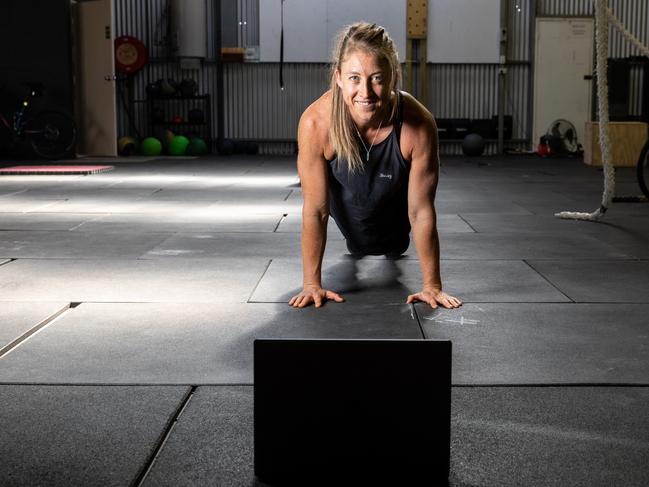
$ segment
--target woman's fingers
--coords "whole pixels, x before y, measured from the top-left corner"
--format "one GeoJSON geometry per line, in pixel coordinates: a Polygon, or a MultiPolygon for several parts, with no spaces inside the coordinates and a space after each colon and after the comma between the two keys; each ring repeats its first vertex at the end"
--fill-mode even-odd
{"type": "Polygon", "coordinates": [[[410,304],[419,301],[427,303],[434,309],[438,307],[438,303],[446,308],[456,308],[461,306],[462,302],[458,299],[445,293],[432,294],[428,292],[421,292],[407,296],[406,304],[410,304]]]}
{"type": "Polygon", "coordinates": [[[326,294],[326,298],[338,302],[343,302],[344,300],[339,294],[332,291],[327,291],[326,294]]]}
{"type": "Polygon", "coordinates": [[[289,305],[293,306],[294,307],[303,307],[305,306],[304,302],[306,298],[307,299],[309,298],[303,294],[298,294],[300,295],[295,296],[289,301],[289,305]]]}
{"type": "Polygon", "coordinates": [[[313,302],[316,308],[322,307],[323,304],[328,300],[332,300],[336,302],[342,302],[345,300],[339,294],[332,291],[320,290],[322,291],[310,292],[306,292],[304,291],[290,299],[288,303],[290,306],[298,308],[304,308],[313,302]]]}
{"type": "Polygon", "coordinates": [[[440,302],[444,307],[449,308],[456,308],[461,306],[462,302],[458,299],[452,296],[451,296],[444,294],[440,302]]]}

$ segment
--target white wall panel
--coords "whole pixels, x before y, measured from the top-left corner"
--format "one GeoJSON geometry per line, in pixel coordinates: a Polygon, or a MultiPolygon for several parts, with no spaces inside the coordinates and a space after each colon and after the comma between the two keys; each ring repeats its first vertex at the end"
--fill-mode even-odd
{"type": "Polygon", "coordinates": [[[499,63],[500,17],[500,0],[430,0],[428,4],[428,33],[427,50],[429,62],[438,63],[499,63]]]}
{"type": "MultiPolygon", "coordinates": [[[[284,62],[329,62],[334,40],[338,32],[346,26],[358,21],[364,21],[378,24],[385,27],[395,42],[402,59],[405,54],[405,29],[406,7],[405,1],[378,2],[374,0],[284,0],[284,62]]],[[[260,0],[259,24],[260,34],[260,61],[265,62],[278,62],[280,58],[281,0],[260,0]]]]}

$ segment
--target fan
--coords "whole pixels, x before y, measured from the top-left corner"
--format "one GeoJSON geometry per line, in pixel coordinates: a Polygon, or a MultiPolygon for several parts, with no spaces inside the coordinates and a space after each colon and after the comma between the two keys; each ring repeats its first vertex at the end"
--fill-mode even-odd
{"type": "Polygon", "coordinates": [[[569,121],[565,119],[557,119],[550,124],[545,136],[551,154],[574,154],[580,152],[582,146],[578,143],[577,132],[573,124],[569,121]]]}

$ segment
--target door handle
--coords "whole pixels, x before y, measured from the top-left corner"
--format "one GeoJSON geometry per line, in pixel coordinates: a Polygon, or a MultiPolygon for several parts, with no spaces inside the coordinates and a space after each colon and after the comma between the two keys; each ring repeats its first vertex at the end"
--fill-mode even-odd
{"type": "Polygon", "coordinates": [[[105,81],[113,81],[117,79],[117,76],[115,75],[107,75],[104,77],[105,81]]]}

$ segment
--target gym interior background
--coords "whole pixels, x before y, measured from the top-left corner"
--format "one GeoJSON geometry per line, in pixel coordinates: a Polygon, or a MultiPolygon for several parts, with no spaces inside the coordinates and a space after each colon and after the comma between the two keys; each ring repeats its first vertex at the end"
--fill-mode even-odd
{"type": "MultiPolygon", "coordinates": [[[[274,0],[205,0],[205,57],[188,63],[168,53],[166,0],[113,0],[113,29],[100,24],[99,37],[135,36],[148,47],[149,61],[126,79],[100,76],[94,84],[109,86],[116,112],[113,151],[118,136],[151,130],[146,87],[160,79],[196,79],[199,93],[210,94],[212,154],[202,157],[88,157],[52,162],[53,167],[86,164],[113,165],[112,171],[88,175],[0,175],[0,485],[263,486],[254,476],[253,341],[257,338],[452,340],[450,487],[582,485],[590,487],[649,486],[649,332],[649,204],[645,201],[615,201],[599,223],[555,218],[559,210],[593,210],[602,199],[602,170],[585,164],[578,154],[548,158],[524,151],[535,150],[533,89],[538,79],[555,79],[568,68],[562,61],[535,75],[535,28],[537,19],[593,20],[591,0],[505,0],[507,40],[503,65],[497,57],[486,62],[442,63],[413,64],[413,90],[441,121],[488,120],[501,113],[510,130],[504,149],[524,152],[500,155],[495,137],[490,136],[485,157],[463,156],[460,140],[444,139],[436,204],[444,288],[465,302],[455,311],[403,303],[422,283],[413,244],[402,260],[368,258],[351,265],[342,235],[330,220],[323,277],[347,302],[297,310],[286,304],[302,283],[300,235],[302,196],[296,170],[295,135],[299,114],[327,87],[328,69],[326,62],[287,62],[283,67],[285,90],[279,87],[280,63],[255,61],[255,46],[262,44],[261,6],[274,0]],[[219,137],[258,142],[260,154],[218,154],[219,137]]],[[[37,102],[77,114],[96,100],[79,96],[79,6],[109,0],[2,0],[0,78],[4,114],[20,101],[27,81],[45,81],[47,96],[37,102]]],[[[616,119],[634,121],[645,118],[647,74],[634,49],[612,29],[608,57],[624,60],[609,72],[611,112],[616,119]]],[[[649,3],[645,0],[609,0],[612,10],[645,44],[649,43],[649,3]]],[[[638,195],[635,167],[616,167],[616,195],[638,195]]],[[[0,165],[41,166],[44,161],[3,154],[0,165]]],[[[425,411],[409,418],[428,425],[441,417],[425,411]]],[[[435,0],[435,4],[465,5],[478,0],[435,0]]],[[[287,19],[302,0],[285,0],[287,19]]],[[[383,6],[397,2],[331,2],[383,6]]],[[[630,146],[624,135],[617,146],[630,146]]]]}
{"type": "MultiPolygon", "coordinates": [[[[221,1],[221,15],[219,20],[218,3],[208,1],[207,17],[208,33],[207,56],[198,73],[191,73],[199,83],[199,92],[215,94],[218,76],[223,76],[223,106],[218,106],[215,95],[212,114],[222,113],[223,136],[232,139],[248,139],[260,142],[262,153],[294,154],[298,119],[303,110],[327,88],[329,68],[327,63],[288,63],[284,66],[285,90],[279,90],[279,63],[239,62],[218,63],[217,38],[220,26],[222,47],[237,47],[246,48],[259,46],[259,0],[221,1]]],[[[506,55],[505,114],[511,117],[511,139],[507,145],[512,148],[530,148],[539,141],[532,141],[532,67],[535,17],[592,17],[592,2],[588,0],[506,0],[505,4],[508,38],[506,55]]],[[[491,119],[499,114],[499,94],[498,90],[500,63],[449,64],[427,63],[427,108],[439,119],[491,119]]],[[[116,35],[133,35],[142,39],[151,50],[151,63],[133,79],[132,98],[145,100],[146,84],[161,78],[182,79],[188,75],[179,68],[178,60],[168,58],[168,50],[161,42],[163,13],[167,2],[160,0],[137,2],[116,0],[116,35]]],[[[649,26],[641,20],[647,18],[647,4],[641,0],[612,2],[616,13],[645,43],[649,38],[649,26]]],[[[628,98],[628,117],[639,117],[642,113],[643,65],[631,65],[625,86],[611,87],[611,92],[624,92],[628,98]]],[[[637,50],[623,39],[618,32],[613,31],[611,37],[610,58],[625,58],[638,55],[637,50]]],[[[442,143],[441,154],[461,154],[461,143],[442,143]]],[[[127,115],[120,109],[119,134],[129,133],[127,115]]],[[[496,152],[496,145],[493,141],[487,148],[487,154],[496,152]]],[[[415,64],[412,80],[419,79],[416,70],[421,68],[415,64]]],[[[423,89],[415,84],[413,94],[419,95],[423,89]]],[[[213,136],[218,135],[218,123],[214,123],[213,136]]]]}
{"type": "MultiPolygon", "coordinates": [[[[170,13],[168,0],[114,0],[114,37],[129,35],[141,40],[148,49],[149,60],[142,70],[114,81],[121,95],[116,98],[117,136],[134,135],[133,123],[145,136],[155,133],[147,103],[147,85],[161,79],[181,80],[190,77],[198,83],[197,93],[210,95],[210,107],[204,107],[210,122],[208,138],[216,141],[221,138],[257,141],[262,154],[294,154],[297,125],[301,112],[327,88],[328,66],[325,62],[286,62],[283,67],[285,90],[279,90],[279,62],[259,62],[260,26],[259,0],[205,1],[206,50],[199,63],[185,69],[174,52],[169,31],[170,13]],[[244,62],[244,56],[218,56],[222,48],[246,49],[251,60],[244,62]]],[[[533,134],[533,96],[535,19],[539,17],[576,18],[592,17],[592,0],[508,0],[503,2],[503,21],[507,32],[503,62],[445,63],[427,62],[424,68],[416,61],[417,53],[413,52],[412,92],[421,98],[425,91],[425,104],[445,127],[445,121],[493,120],[503,111],[507,149],[532,150],[538,143],[533,134]],[[419,77],[419,69],[425,69],[427,76],[419,77]],[[427,86],[417,86],[423,79],[427,86]]],[[[75,69],[79,69],[74,60],[78,27],[74,25],[74,1],[54,0],[47,2],[10,0],[6,3],[0,34],[4,44],[13,46],[0,61],[0,75],[5,89],[4,108],[13,107],[23,93],[20,82],[47,79],[49,96],[46,102],[73,111],[75,69]]],[[[611,80],[610,95],[624,106],[616,120],[636,120],[649,117],[648,101],[641,96],[647,82],[644,62],[631,62],[612,71],[619,74],[611,80]]],[[[643,0],[611,1],[615,13],[645,44],[649,38],[649,28],[645,22],[648,6],[643,0]]],[[[637,59],[638,53],[616,30],[611,30],[609,58],[622,60],[637,59]]],[[[442,141],[441,154],[461,154],[461,136],[442,141]]],[[[499,149],[492,135],[484,153],[493,154],[499,149]]],[[[579,142],[584,143],[583,127],[577,127],[579,142]]],[[[591,103],[592,119],[596,120],[595,98],[591,103]]]]}

